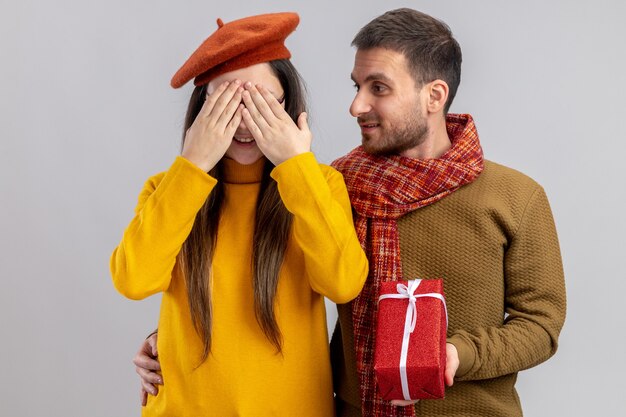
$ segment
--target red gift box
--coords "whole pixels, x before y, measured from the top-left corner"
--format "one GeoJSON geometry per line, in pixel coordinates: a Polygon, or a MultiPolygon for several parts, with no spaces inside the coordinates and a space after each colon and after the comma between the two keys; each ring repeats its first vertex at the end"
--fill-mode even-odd
{"type": "Polygon", "coordinates": [[[378,311],[374,366],[379,392],[384,400],[406,400],[443,398],[445,390],[444,375],[446,360],[446,344],[447,314],[443,290],[443,283],[441,279],[426,280],[394,281],[381,283],[378,311]]]}

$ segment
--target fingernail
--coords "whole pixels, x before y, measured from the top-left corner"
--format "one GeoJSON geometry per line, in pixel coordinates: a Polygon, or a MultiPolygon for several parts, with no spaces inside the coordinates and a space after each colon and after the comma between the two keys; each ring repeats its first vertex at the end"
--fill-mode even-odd
{"type": "Polygon", "coordinates": [[[246,82],[244,86],[246,87],[244,88],[250,88],[252,87],[252,83],[248,81],[249,82],[246,82]]]}
{"type": "Polygon", "coordinates": [[[237,85],[241,84],[241,81],[237,79],[237,80],[234,81],[234,84],[237,85]]]}

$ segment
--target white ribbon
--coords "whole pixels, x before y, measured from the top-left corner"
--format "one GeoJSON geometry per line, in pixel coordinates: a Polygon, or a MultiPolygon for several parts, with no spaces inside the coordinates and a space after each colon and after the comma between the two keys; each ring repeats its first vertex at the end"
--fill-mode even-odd
{"type": "Polygon", "coordinates": [[[422,279],[408,280],[408,286],[401,283],[397,284],[397,293],[393,294],[384,294],[379,297],[379,302],[384,299],[404,299],[408,298],[409,302],[406,313],[403,340],[401,349],[400,364],[399,368],[403,395],[405,400],[411,400],[408,384],[408,379],[406,369],[407,358],[410,336],[415,328],[417,319],[416,302],[417,298],[421,298],[425,297],[436,298],[443,302],[444,309],[446,316],[446,327],[447,329],[448,319],[446,304],[443,295],[438,293],[414,294],[422,281],[422,279]]]}

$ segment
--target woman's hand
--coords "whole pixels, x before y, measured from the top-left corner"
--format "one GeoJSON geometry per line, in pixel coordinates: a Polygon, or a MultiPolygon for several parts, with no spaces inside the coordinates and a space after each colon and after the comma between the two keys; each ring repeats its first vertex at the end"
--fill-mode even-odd
{"type": "Polygon", "coordinates": [[[242,113],[243,119],[248,129],[253,136],[258,146],[263,153],[275,166],[292,157],[310,151],[312,138],[312,134],[307,125],[307,113],[300,113],[296,125],[280,103],[266,88],[259,84],[255,86],[248,82],[244,85],[245,89],[242,95],[245,108],[242,113]]]}
{"type": "Polygon", "coordinates": [[[161,375],[156,372],[161,370],[158,359],[157,342],[157,333],[155,332],[145,339],[140,348],[133,359],[133,363],[135,364],[137,373],[140,377],[141,383],[140,397],[142,406],[145,406],[147,402],[147,393],[156,396],[158,392],[156,385],[162,385],[163,381],[161,375]]]}
{"type": "Polygon", "coordinates": [[[207,96],[203,106],[190,128],[186,132],[184,144],[181,155],[200,168],[207,172],[215,166],[224,155],[231,143],[234,134],[241,121],[243,105],[241,105],[241,95],[243,90],[238,79],[230,83],[226,82],[220,85],[212,94],[207,96]]]}

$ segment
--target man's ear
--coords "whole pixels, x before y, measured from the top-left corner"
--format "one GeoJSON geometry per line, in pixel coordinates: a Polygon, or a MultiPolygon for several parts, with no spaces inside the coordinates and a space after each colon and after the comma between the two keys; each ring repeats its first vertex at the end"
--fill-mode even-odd
{"type": "Polygon", "coordinates": [[[447,83],[442,80],[438,79],[431,82],[426,85],[426,91],[425,91],[428,95],[427,109],[429,113],[437,113],[442,112],[445,107],[449,94],[449,88],[447,83]]]}

